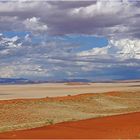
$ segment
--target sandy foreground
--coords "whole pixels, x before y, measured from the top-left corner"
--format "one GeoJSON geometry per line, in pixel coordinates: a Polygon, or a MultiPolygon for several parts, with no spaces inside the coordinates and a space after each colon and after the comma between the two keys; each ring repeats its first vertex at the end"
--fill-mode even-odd
{"type": "Polygon", "coordinates": [[[119,115],[106,117],[100,118],[90,119],[73,122],[66,122],[48,126],[33,129],[18,131],[16,131],[5,133],[0,134],[0,138],[15,139],[20,139],[20,138],[24,139],[28,138],[29,139],[55,139],[81,139],[105,139],[103,138],[110,139],[139,139],[140,137],[140,113],[130,113],[132,114],[119,115]]]}
{"type": "Polygon", "coordinates": [[[89,93],[100,93],[114,91],[140,91],[140,81],[138,82],[133,81],[135,82],[119,83],[91,83],[87,84],[87,83],[82,84],[80,83],[76,84],[76,83],[55,83],[37,84],[19,85],[0,85],[0,100],[14,99],[29,98],[41,98],[50,97],[63,96],[80,94],[89,93]]]}
{"type": "Polygon", "coordinates": [[[140,112],[140,91],[140,82],[129,82],[127,83],[92,83],[88,84],[78,83],[70,83],[52,84],[16,85],[1,85],[0,88],[0,130],[0,138],[139,138],[140,134],[140,112]]]}

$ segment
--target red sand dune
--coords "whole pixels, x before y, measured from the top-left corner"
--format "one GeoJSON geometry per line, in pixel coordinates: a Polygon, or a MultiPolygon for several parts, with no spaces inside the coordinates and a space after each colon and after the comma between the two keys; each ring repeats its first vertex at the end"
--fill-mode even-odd
{"type": "Polygon", "coordinates": [[[0,136],[1,139],[7,138],[7,139],[11,138],[15,139],[22,138],[20,139],[29,138],[33,138],[31,139],[38,138],[61,138],[59,139],[66,138],[113,138],[118,138],[116,139],[123,138],[140,138],[140,112],[138,113],[132,113],[123,115],[119,115],[107,117],[98,118],[92,119],[84,120],[73,122],[66,122],[52,125],[44,127],[36,128],[28,130],[24,130],[18,131],[9,132],[1,133],[0,136]]]}
{"type": "Polygon", "coordinates": [[[75,100],[79,99],[84,98],[87,96],[87,97],[94,96],[97,94],[90,93],[86,93],[84,94],[71,95],[54,97],[39,98],[35,98],[23,99],[19,99],[5,100],[0,100],[0,104],[16,104],[20,102],[21,103],[27,102],[28,100],[28,102],[37,101],[62,101],[71,100],[75,100]]]}

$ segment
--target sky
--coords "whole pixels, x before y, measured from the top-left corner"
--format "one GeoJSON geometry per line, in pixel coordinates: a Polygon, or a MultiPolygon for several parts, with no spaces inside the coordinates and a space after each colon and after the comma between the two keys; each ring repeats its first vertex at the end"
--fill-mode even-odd
{"type": "Polygon", "coordinates": [[[140,1],[130,0],[93,0],[89,1],[79,0],[74,1],[72,0],[52,0],[48,1],[42,0],[1,0],[0,3],[0,78],[24,78],[34,80],[52,80],[75,79],[85,79],[94,81],[103,80],[140,79],[140,1]]]}

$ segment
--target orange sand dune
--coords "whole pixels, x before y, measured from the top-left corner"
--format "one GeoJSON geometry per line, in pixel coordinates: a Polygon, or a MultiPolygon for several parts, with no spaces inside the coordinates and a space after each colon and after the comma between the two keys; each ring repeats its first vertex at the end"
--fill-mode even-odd
{"type": "Polygon", "coordinates": [[[140,112],[138,113],[132,113],[123,115],[119,115],[107,117],[98,118],[92,119],[84,120],[73,122],[66,122],[48,126],[27,130],[16,131],[10,132],[1,133],[0,136],[1,139],[7,138],[7,139],[11,138],[15,139],[20,138],[33,138],[31,139],[38,138],[85,138],[118,138],[116,139],[123,138],[140,138],[140,112]]]}

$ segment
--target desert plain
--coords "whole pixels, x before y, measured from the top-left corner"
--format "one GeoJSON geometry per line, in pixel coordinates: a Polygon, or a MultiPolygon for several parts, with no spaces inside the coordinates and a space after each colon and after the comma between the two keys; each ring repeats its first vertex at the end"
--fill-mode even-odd
{"type": "Polygon", "coordinates": [[[33,138],[63,138],[67,139],[72,138],[140,138],[140,81],[118,81],[120,82],[106,83],[50,83],[38,84],[16,85],[0,85],[0,139],[33,138]]]}

